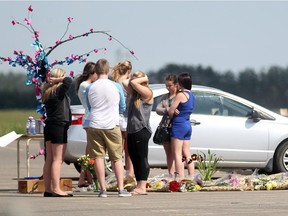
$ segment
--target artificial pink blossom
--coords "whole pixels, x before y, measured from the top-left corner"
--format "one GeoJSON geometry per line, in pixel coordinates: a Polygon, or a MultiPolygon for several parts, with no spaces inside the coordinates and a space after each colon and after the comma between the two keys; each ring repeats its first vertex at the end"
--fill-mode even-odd
{"type": "Polygon", "coordinates": [[[59,44],[60,44],[60,40],[59,39],[54,43],[59,44]]]}
{"type": "Polygon", "coordinates": [[[32,12],[33,10],[32,5],[31,5],[28,7],[28,11],[32,12]]]}
{"type": "Polygon", "coordinates": [[[32,21],[30,18],[29,21],[26,17],[24,20],[24,23],[25,21],[27,25],[29,25],[33,22],[32,21]]]}
{"type": "Polygon", "coordinates": [[[135,54],[133,50],[130,51],[130,52],[133,56],[135,54]]]}
{"type": "Polygon", "coordinates": [[[32,79],[32,82],[37,83],[38,81],[34,76],[32,79]]]}
{"type": "Polygon", "coordinates": [[[53,60],[55,61],[51,64],[57,64],[58,62],[58,60],[53,60]]]}
{"type": "Polygon", "coordinates": [[[71,23],[73,19],[72,17],[68,17],[68,22],[71,23]]]}
{"type": "Polygon", "coordinates": [[[112,40],[112,36],[109,36],[108,40],[111,41],[112,40]]]}
{"type": "Polygon", "coordinates": [[[99,50],[97,49],[92,50],[95,52],[93,53],[98,53],[99,50]]]}
{"type": "Polygon", "coordinates": [[[74,75],[74,71],[70,71],[70,77],[72,77],[73,79],[74,75]]]}
{"type": "Polygon", "coordinates": [[[230,181],[231,182],[233,187],[234,187],[238,186],[240,181],[239,180],[238,178],[231,178],[230,181]]]}
{"type": "Polygon", "coordinates": [[[30,155],[29,159],[35,159],[37,157],[34,155],[30,155]]]}
{"type": "Polygon", "coordinates": [[[15,55],[18,55],[18,53],[15,49],[13,54],[15,55]]]}
{"type": "Polygon", "coordinates": [[[71,34],[67,37],[70,39],[74,38],[73,37],[71,34]]]}
{"type": "Polygon", "coordinates": [[[39,155],[44,155],[45,151],[44,149],[40,149],[39,151],[39,155]]]}
{"type": "Polygon", "coordinates": [[[39,86],[38,86],[35,91],[35,95],[37,96],[41,96],[41,92],[39,88],[39,86]]]}
{"type": "Polygon", "coordinates": [[[39,31],[35,31],[34,33],[38,38],[40,34],[40,32],[39,31]]]}
{"type": "Polygon", "coordinates": [[[94,30],[93,29],[92,27],[89,31],[90,31],[92,34],[94,30]]]}
{"type": "Polygon", "coordinates": [[[12,23],[11,21],[12,25],[16,25],[17,23],[17,21],[13,20],[12,19],[12,23]]]}

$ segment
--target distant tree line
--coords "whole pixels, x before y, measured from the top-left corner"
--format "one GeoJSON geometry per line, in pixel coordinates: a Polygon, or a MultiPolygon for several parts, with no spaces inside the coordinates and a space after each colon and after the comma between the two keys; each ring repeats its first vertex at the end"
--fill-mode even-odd
{"type": "MultiPolygon", "coordinates": [[[[203,85],[221,89],[222,90],[232,93],[259,104],[270,109],[288,108],[288,68],[282,68],[277,66],[273,66],[264,71],[256,71],[252,69],[246,69],[236,74],[230,71],[224,73],[220,73],[214,70],[210,67],[195,66],[183,65],[169,64],[157,71],[150,71],[148,74],[150,83],[164,83],[165,76],[169,74],[175,74],[177,75],[183,72],[189,72],[192,76],[193,84],[198,85],[203,85]]],[[[36,108],[35,90],[33,85],[29,86],[26,86],[26,74],[14,73],[0,73],[0,109],[31,109],[36,108]]],[[[69,95],[72,101],[72,104],[78,104],[80,103],[75,91],[75,86],[73,85],[69,92],[69,95]]]]}

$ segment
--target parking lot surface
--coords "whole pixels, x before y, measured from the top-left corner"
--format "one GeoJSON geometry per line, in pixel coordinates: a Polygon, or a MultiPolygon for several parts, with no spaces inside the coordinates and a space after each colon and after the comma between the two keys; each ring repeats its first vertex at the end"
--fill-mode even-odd
{"type": "MultiPolygon", "coordinates": [[[[17,151],[16,141],[4,148],[0,148],[0,171],[1,175],[0,182],[0,216],[13,216],[60,215],[64,216],[95,215],[111,215],[115,216],[128,215],[156,215],[160,216],[179,215],[183,216],[190,215],[268,215],[286,216],[288,209],[288,190],[268,191],[252,191],[240,192],[236,191],[226,192],[189,192],[183,193],[177,192],[173,193],[167,192],[151,192],[147,195],[142,195],[125,198],[118,197],[116,192],[108,192],[108,198],[98,198],[96,193],[75,193],[74,197],[70,198],[51,198],[43,197],[43,193],[38,193],[26,194],[18,192],[17,170],[16,163],[17,151]]],[[[72,165],[63,164],[62,171],[62,177],[73,179],[73,186],[76,186],[79,175],[72,165]]],[[[29,175],[36,176],[42,175],[43,161],[43,156],[40,156],[30,162],[31,167],[29,175]]],[[[20,147],[21,165],[20,176],[24,177],[26,169],[25,156],[25,147],[23,143],[20,147]]],[[[36,142],[30,145],[30,152],[35,155],[39,150],[39,146],[36,142]]],[[[156,169],[151,169],[151,176],[166,172],[166,170],[156,169]]]]}

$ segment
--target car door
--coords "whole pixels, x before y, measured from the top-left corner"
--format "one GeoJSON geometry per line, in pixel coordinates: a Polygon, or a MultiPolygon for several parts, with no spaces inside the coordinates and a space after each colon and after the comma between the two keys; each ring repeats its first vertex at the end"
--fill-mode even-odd
{"type": "Polygon", "coordinates": [[[223,161],[222,160],[223,165],[230,164],[241,166],[241,164],[246,165],[245,163],[257,163],[267,160],[268,152],[268,129],[264,121],[255,122],[247,116],[252,112],[253,108],[220,94],[208,92],[194,91],[195,101],[195,105],[193,113],[191,116],[191,121],[201,123],[197,125],[192,125],[191,152],[196,153],[200,151],[207,153],[208,148],[209,149],[218,156],[222,157],[223,161]]]}

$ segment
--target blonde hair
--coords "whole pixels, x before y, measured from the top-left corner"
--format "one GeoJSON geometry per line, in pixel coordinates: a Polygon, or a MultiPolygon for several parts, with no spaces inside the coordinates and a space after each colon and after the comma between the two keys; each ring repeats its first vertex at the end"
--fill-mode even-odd
{"type": "MultiPolygon", "coordinates": [[[[134,105],[138,110],[140,107],[140,103],[142,95],[137,92],[137,91],[133,89],[133,91],[131,97],[131,102],[132,100],[134,105]]],[[[133,79],[134,78],[138,78],[145,77],[146,75],[145,73],[139,70],[134,73],[133,74],[131,78],[133,79]]],[[[146,82],[141,83],[141,85],[148,87],[149,87],[149,85],[148,81],[146,82]]]]}
{"type": "MultiPolygon", "coordinates": [[[[53,84],[51,84],[48,82],[49,83],[45,83],[43,87],[43,94],[42,101],[45,105],[45,103],[48,99],[50,95],[55,93],[57,87],[62,84],[61,82],[53,84]]],[[[53,78],[59,78],[64,76],[65,75],[65,71],[59,68],[58,68],[51,70],[50,77],[53,78]]]]}
{"type": "Polygon", "coordinates": [[[112,68],[112,79],[113,81],[118,82],[121,76],[125,75],[129,70],[131,73],[132,67],[132,65],[130,61],[122,61],[124,62],[119,62],[117,65],[112,68]]]}

